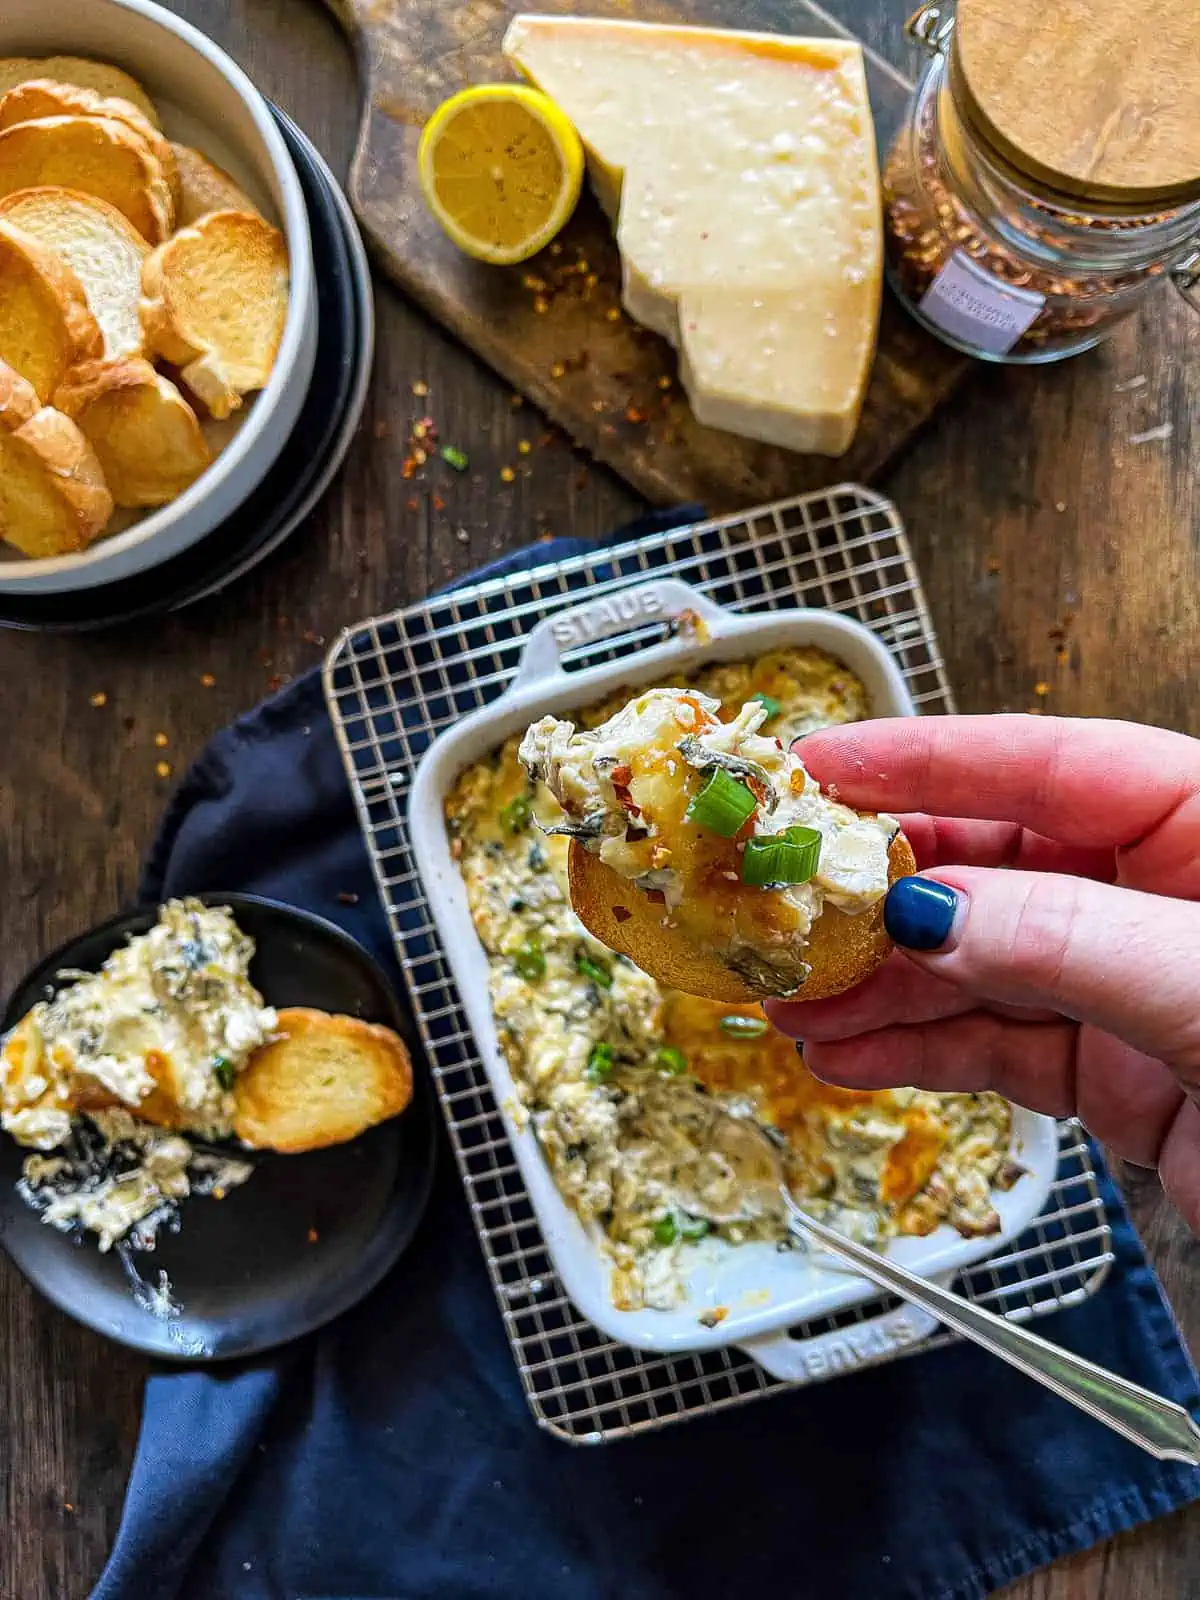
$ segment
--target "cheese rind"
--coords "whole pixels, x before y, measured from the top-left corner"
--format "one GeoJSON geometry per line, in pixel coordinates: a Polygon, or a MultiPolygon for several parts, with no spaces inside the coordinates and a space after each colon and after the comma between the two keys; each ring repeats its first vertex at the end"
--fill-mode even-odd
{"type": "Polygon", "coordinates": [[[505,55],[571,117],[585,145],[593,188],[615,223],[623,266],[623,302],[633,318],[667,338],[680,352],[681,377],[700,422],[799,451],[837,455],[847,450],[856,430],[874,351],[882,278],[881,206],[873,130],[861,50],[851,41],[819,40],[600,19],[521,15],[512,20],[504,42],[505,55]]]}

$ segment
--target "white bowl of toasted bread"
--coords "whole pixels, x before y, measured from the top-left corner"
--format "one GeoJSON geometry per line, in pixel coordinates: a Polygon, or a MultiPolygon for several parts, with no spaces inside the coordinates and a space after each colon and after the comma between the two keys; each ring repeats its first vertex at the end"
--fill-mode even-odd
{"type": "Polygon", "coordinates": [[[203,538],[238,508],[281,454],[309,389],[316,350],[317,316],[308,217],[297,174],[269,107],[236,65],[196,29],[146,0],[8,0],[0,12],[0,593],[62,592],[92,587],[148,570],[203,538]]]}

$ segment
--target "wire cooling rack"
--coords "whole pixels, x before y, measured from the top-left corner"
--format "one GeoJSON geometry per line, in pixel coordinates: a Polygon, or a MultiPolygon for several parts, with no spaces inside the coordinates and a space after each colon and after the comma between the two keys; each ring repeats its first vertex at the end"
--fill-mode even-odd
{"type": "MultiPolygon", "coordinates": [[[[553,1270],[424,899],[406,828],[406,795],[417,763],[437,734],[502,693],[514,673],[527,631],[547,613],[649,577],[678,576],[726,606],[750,613],[817,605],[849,615],[872,629],[892,651],[921,713],[951,713],[954,703],[898,512],[885,498],[858,486],[845,486],[731,517],[707,521],[481,583],[359,625],[338,638],[325,663],[325,691],[367,844],[493,1285],[529,1404],[540,1425],[572,1443],[602,1443],[787,1389],[748,1356],[732,1350],[665,1358],[613,1343],[582,1318],[566,1297],[553,1270]]],[[[1111,1265],[1110,1235],[1087,1143],[1077,1122],[1061,1123],[1059,1172],[1044,1213],[1012,1246],[960,1276],[960,1291],[1016,1322],[1079,1302],[1099,1288],[1111,1265]]],[[[805,1379],[814,1382],[946,1342],[946,1335],[897,1350],[853,1332],[896,1302],[883,1298],[792,1330],[798,1341],[826,1335],[805,1379]]],[[[644,627],[577,648],[563,659],[568,669],[619,657],[647,644],[644,627]]]]}

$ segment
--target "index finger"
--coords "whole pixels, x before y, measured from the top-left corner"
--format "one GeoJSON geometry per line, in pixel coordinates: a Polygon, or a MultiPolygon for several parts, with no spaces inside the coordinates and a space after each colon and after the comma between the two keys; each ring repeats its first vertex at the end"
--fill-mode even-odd
{"type": "Polygon", "coordinates": [[[821,730],[803,739],[797,752],[822,787],[836,786],[838,798],[858,808],[1012,822],[1071,846],[1124,850],[1122,879],[1149,888],[1151,878],[1178,895],[1193,892],[1174,878],[1183,873],[1196,882],[1200,844],[1200,742],[1181,734],[1127,722],[1014,715],[891,718],[821,730]]]}

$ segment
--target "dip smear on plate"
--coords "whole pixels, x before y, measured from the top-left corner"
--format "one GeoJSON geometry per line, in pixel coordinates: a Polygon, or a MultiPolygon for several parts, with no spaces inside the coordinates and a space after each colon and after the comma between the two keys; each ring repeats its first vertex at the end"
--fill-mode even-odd
{"type": "MultiPolygon", "coordinates": [[[[477,931],[488,955],[490,992],[498,1033],[521,1100],[514,1114],[530,1119],[560,1190],[585,1223],[596,1229],[613,1258],[612,1299],[622,1309],[672,1306],[681,1300],[691,1252],[710,1241],[787,1240],[785,1221],[770,1198],[740,1190],[737,1178],[708,1146],[708,1094],[776,1123],[790,1138],[790,1181],[816,1214],[859,1239],[881,1245],[897,1234],[926,1234],[945,1221],[967,1236],[999,1230],[991,1188],[1012,1186],[1022,1170],[1010,1159],[1011,1111],[994,1095],[937,1095],[915,1090],[870,1094],[825,1089],[808,1074],[789,1041],[773,1034],[755,1006],[730,1006],[665,991],[630,962],[592,939],[569,907],[566,875],[567,838],[540,831],[563,813],[546,788],[525,776],[515,738],[462,773],[446,802],[447,821],[477,931]]],[[[763,734],[788,746],[799,734],[868,715],[864,686],[838,662],[816,649],[793,649],[709,668],[676,684],[737,707],[761,696],[763,734]]],[[[622,706],[625,695],[577,715],[578,725],[595,729],[622,706]]]]}
{"type": "Polygon", "coordinates": [[[32,1009],[6,1037],[0,1056],[0,1128],[39,1153],[26,1159],[22,1191],[54,1227],[92,1231],[104,1251],[136,1227],[136,1243],[150,1247],[155,1229],[193,1189],[219,1194],[250,1177],[249,1164],[195,1151],[185,1134],[210,1140],[233,1133],[234,1081],[257,1047],[272,1037],[278,1018],[247,977],[255,943],[239,929],[230,910],[187,899],[163,905],[156,925],[112,954],[98,973],[68,973],[75,981],[32,1009]]]}

